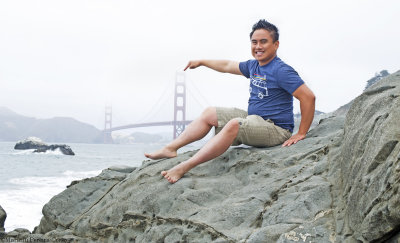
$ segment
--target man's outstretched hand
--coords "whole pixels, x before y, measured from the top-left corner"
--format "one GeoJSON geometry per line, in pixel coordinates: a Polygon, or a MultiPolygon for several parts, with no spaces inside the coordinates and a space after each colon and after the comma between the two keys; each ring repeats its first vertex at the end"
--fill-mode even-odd
{"type": "Polygon", "coordinates": [[[290,145],[295,144],[299,141],[305,138],[306,136],[307,135],[298,134],[298,133],[294,135],[287,140],[282,144],[282,147],[292,146],[290,145]]]}
{"type": "Polygon", "coordinates": [[[201,65],[200,61],[194,60],[196,61],[189,61],[189,62],[185,68],[184,69],[185,72],[188,68],[193,69],[194,69],[200,66],[201,65]]]}

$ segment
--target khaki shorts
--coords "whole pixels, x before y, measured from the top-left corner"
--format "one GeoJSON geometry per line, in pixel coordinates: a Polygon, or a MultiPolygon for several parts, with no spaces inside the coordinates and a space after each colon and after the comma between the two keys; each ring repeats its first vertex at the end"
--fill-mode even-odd
{"type": "Polygon", "coordinates": [[[265,120],[261,117],[257,115],[249,115],[246,111],[236,108],[228,108],[216,107],[218,123],[218,127],[215,128],[215,134],[218,134],[223,128],[230,120],[235,119],[238,121],[240,126],[238,134],[236,138],[232,144],[234,146],[242,144],[258,147],[268,147],[275,146],[281,144],[285,141],[291,137],[291,132],[287,130],[275,125],[271,120],[265,120]]]}

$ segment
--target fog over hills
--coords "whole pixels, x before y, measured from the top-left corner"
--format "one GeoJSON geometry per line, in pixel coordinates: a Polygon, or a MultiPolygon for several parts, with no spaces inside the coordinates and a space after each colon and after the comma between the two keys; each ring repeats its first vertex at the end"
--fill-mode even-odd
{"type": "Polygon", "coordinates": [[[17,141],[32,136],[38,137],[47,142],[64,142],[87,143],[98,143],[102,142],[102,135],[101,131],[93,126],[76,120],[72,118],[64,117],[57,117],[49,119],[38,119],[21,115],[16,113],[5,107],[0,107],[0,141],[17,141]]]}
{"type": "MultiPolygon", "coordinates": [[[[98,129],[94,126],[86,123],[81,122],[73,118],[65,117],[56,117],[49,119],[38,119],[21,115],[5,107],[0,107],[0,141],[8,141],[15,142],[26,138],[32,136],[39,138],[47,143],[53,142],[70,143],[103,143],[103,136],[102,131],[98,129]]],[[[126,136],[114,134],[114,143],[121,144],[144,143],[160,142],[172,139],[172,137],[165,134],[151,134],[140,132],[134,132],[126,136]]]]}

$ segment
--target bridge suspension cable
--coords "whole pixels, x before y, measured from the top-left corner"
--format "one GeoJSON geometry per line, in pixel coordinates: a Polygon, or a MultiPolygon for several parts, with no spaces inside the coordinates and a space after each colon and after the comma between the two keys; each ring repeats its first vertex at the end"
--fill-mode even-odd
{"type": "Polygon", "coordinates": [[[172,91],[171,87],[171,83],[173,82],[167,82],[163,91],[161,95],[149,110],[147,113],[134,123],[141,123],[147,121],[149,121],[151,117],[160,112],[161,109],[166,107],[163,107],[164,104],[165,106],[165,102],[161,102],[162,100],[172,96],[173,89],[172,91]]]}
{"type": "Polygon", "coordinates": [[[206,106],[211,106],[207,99],[204,97],[197,87],[195,83],[197,83],[191,79],[190,80],[190,86],[188,86],[188,90],[192,95],[189,97],[193,97],[198,104],[204,108],[205,108],[203,104],[197,99],[195,94],[198,94],[202,100],[206,103],[206,106]],[[190,88],[191,87],[193,87],[196,92],[192,92],[190,88]]]}

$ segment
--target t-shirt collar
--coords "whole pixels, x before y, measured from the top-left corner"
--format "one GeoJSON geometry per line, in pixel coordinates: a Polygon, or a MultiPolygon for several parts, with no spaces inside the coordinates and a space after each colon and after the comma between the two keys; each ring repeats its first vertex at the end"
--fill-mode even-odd
{"type": "Polygon", "coordinates": [[[257,64],[261,67],[266,67],[267,66],[273,62],[277,59],[278,59],[278,58],[277,54],[271,61],[266,64],[262,65],[259,65],[259,63],[257,64]]]}

